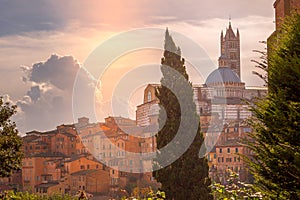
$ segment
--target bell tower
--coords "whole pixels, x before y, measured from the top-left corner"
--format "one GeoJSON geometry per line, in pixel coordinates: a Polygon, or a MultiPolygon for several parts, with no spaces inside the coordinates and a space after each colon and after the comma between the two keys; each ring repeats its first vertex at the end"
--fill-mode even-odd
{"type": "Polygon", "coordinates": [[[240,78],[241,77],[240,62],[240,39],[239,30],[237,29],[236,35],[234,32],[231,25],[231,23],[229,20],[229,26],[226,30],[225,37],[222,30],[222,33],[221,31],[220,44],[220,52],[221,54],[219,58],[219,67],[228,67],[232,69],[239,77],[240,78]]]}

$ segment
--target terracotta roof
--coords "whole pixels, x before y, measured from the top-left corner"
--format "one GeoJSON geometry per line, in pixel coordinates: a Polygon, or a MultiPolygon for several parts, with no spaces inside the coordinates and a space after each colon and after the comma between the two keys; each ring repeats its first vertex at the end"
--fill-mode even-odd
{"type": "Polygon", "coordinates": [[[85,175],[96,172],[96,171],[100,171],[95,169],[91,169],[89,170],[83,170],[72,173],[71,175],[75,176],[80,175],[85,175]]]}
{"type": "Polygon", "coordinates": [[[49,153],[51,152],[45,152],[41,153],[35,154],[31,156],[27,156],[30,157],[67,157],[66,155],[59,152],[51,153],[53,152],[49,153]]]}
{"type": "Polygon", "coordinates": [[[58,181],[53,181],[46,183],[42,183],[35,186],[37,188],[48,188],[59,184],[58,181]]]}

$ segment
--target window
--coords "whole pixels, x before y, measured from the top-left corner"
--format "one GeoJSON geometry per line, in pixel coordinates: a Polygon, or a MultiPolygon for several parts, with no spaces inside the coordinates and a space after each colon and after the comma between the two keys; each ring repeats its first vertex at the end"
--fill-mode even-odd
{"type": "Polygon", "coordinates": [[[219,152],[222,153],[222,148],[221,149],[220,147],[219,152]]]}
{"type": "Polygon", "coordinates": [[[234,132],[238,132],[238,127],[234,127],[234,132]]]}
{"type": "Polygon", "coordinates": [[[237,57],[235,53],[233,52],[231,52],[230,55],[230,59],[236,59],[237,57]]]}
{"type": "Polygon", "coordinates": [[[215,152],[214,154],[214,158],[215,160],[217,156],[215,152]]]}
{"type": "Polygon", "coordinates": [[[147,96],[147,100],[149,103],[152,99],[151,98],[151,92],[149,90],[147,96]]]}
{"type": "Polygon", "coordinates": [[[85,168],[83,164],[82,166],[81,164],[80,169],[84,169],[85,168]]]}
{"type": "Polygon", "coordinates": [[[245,127],[244,130],[245,133],[250,133],[251,132],[251,128],[247,127],[245,127]]]}
{"type": "Polygon", "coordinates": [[[227,148],[227,153],[230,153],[230,148],[227,148]]]}
{"type": "Polygon", "coordinates": [[[235,152],[238,153],[238,148],[235,148],[235,152]]]}
{"type": "Polygon", "coordinates": [[[236,162],[236,157],[234,157],[234,162],[236,162]]]}

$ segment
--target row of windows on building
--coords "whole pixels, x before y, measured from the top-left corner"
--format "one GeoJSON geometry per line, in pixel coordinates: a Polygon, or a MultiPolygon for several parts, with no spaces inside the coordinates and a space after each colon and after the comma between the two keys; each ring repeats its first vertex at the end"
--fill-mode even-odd
{"type": "MultiPolygon", "coordinates": [[[[123,160],[119,161],[118,161],[113,160],[108,162],[109,164],[109,166],[121,166],[126,165],[126,161],[121,161],[123,160]]],[[[129,165],[132,165],[133,164],[133,160],[129,160],[129,165]]]]}
{"type": "MultiPolygon", "coordinates": [[[[114,157],[114,154],[111,152],[105,152],[98,154],[101,156],[99,157],[106,158],[110,158],[114,157]]],[[[116,154],[117,157],[124,156],[125,156],[125,152],[123,151],[120,151],[116,152],[116,154]]]]}
{"type": "MultiPolygon", "coordinates": [[[[240,162],[240,157],[234,157],[233,160],[230,156],[230,158],[226,158],[225,162],[226,161],[227,162],[233,162],[231,161],[236,162],[240,162]]],[[[219,162],[224,162],[224,161],[224,157],[218,157],[218,162],[221,163],[219,162]]]]}
{"type": "MultiPolygon", "coordinates": [[[[227,153],[230,153],[234,151],[235,153],[238,153],[239,151],[238,147],[232,149],[231,148],[227,148],[227,153]],[[232,151],[232,150],[234,150],[232,151]]],[[[219,148],[219,153],[223,153],[223,149],[222,148],[219,148]]]]}

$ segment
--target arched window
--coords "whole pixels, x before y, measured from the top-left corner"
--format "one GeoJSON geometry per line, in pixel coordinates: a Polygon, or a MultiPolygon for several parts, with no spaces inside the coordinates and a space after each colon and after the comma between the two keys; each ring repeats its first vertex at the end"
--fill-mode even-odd
{"type": "Polygon", "coordinates": [[[151,98],[151,92],[149,90],[147,96],[147,100],[149,103],[152,99],[151,98]]]}

